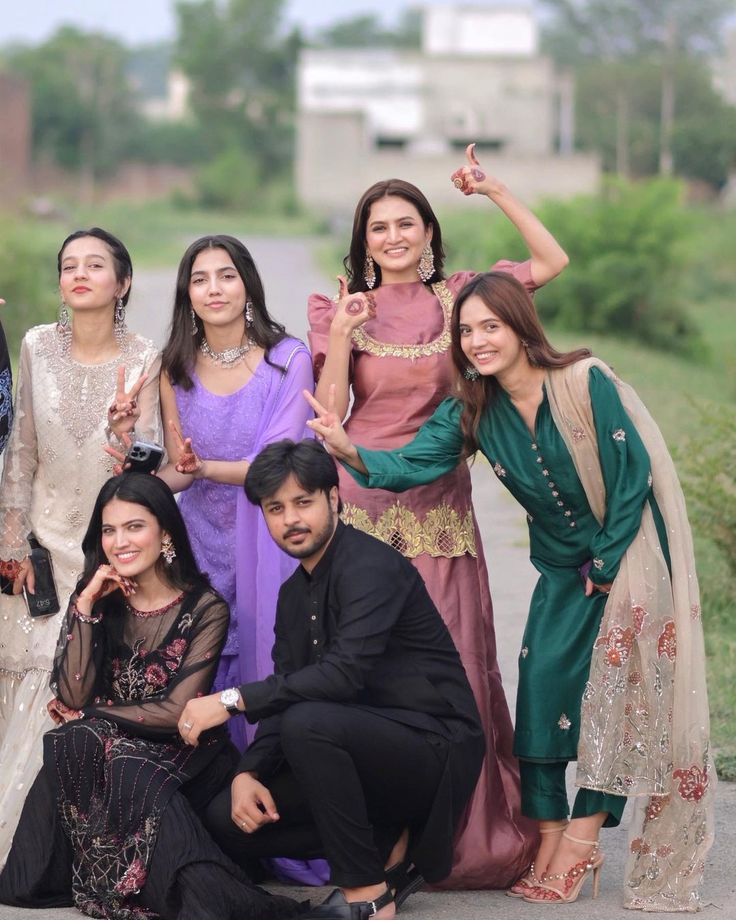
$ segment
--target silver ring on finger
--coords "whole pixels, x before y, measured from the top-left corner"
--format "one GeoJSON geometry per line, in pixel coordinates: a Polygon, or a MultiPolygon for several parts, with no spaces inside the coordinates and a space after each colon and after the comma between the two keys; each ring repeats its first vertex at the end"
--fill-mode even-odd
{"type": "Polygon", "coordinates": [[[245,830],[246,828],[247,830],[247,822],[245,821],[241,821],[240,824],[241,828],[245,830]]]}
{"type": "Polygon", "coordinates": [[[187,731],[191,730],[193,726],[192,723],[188,722],[184,722],[182,727],[187,731]]]}

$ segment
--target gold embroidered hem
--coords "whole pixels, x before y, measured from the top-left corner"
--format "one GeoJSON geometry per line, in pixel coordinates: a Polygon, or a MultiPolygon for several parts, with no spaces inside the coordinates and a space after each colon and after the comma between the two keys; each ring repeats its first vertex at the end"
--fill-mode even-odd
{"type": "Polygon", "coordinates": [[[414,558],[424,553],[434,557],[451,558],[466,555],[477,556],[473,516],[470,510],[463,516],[446,504],[430,509],[421,521],[411,510],[397,502],[386,509],[374,522],[366,510],[351,503],[344,504],[341,517],[344,522],[383,541],[396,549],[408,558],[414,558]]]}
{"type": "Polygon", "coordinates": [[[440,353],[447,351],[451,343],[450,322],[454,301],[445,281],[441,281],[432,285],[432,289],[439,301],[443,310],[443,327],[438,337],[429,342],[420,344],[402,344],[382,342],[369,335],[361,325],[352,332],[352,339],[354,347],[359,350],[378,357],[393,357],[413,359],[440,353]]]}

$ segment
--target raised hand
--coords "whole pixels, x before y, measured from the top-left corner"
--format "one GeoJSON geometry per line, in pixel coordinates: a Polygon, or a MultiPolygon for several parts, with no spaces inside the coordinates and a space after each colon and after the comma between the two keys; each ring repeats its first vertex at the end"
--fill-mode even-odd
{"type": "Polygon", "coordinates": [[[138,396],[147,379],[147,374],[143,373],[127,392],[125,386],[125,366],[118,366],[116,392],[114,400],[108,410],[108,425],[111,431],[121,440],[123,433],[129,433],[134,429],[136,421],[140,416],[140,409],[138,405],[138,396]]]}
{"type": "Polygon", "coordinates": [[[451,179],[455,187],[465,195],[480,194],[488,195],[497,190],[499,186],[497,180],[489,177],[481,167],[475,153],[475,143],[471,143],[466,149],[467,165],[462,166],[452,174],[451,179]]]}
{"type": "Polygon", "coordinates": [[[118,450],[107,444],[102,446],[103,451],[112,457],[116,462],[113,466],[113,475],[117,476],[121,474],[126,470],[130,468],[130,463],[126,462],[127,453],[132,445],[132,439],[128,433],[123,433],[120,437],[120,442],[125,451],[118,450]]]}
{"type": "Polygon", "coordinates": [[[376,306],[373,292],[358,292],[351,295],[348,291],[347,279],[343,276],[338,276],[339,292],[335,315],[332,321],[333,327],[339,328],[349,334],[355,329],[376,316],[376,306]]]}
{"type": "Polygon", "coordinates": [[[344,430],[339,416],[335,410],[335,385],[331,384],[328,393],[327,407],[323,406],[308,390],[304,390],[303,394],[315,413],[315,418],[306,422],[324,444],[329,453],[357,468],[362,467],[357,451],[344,430]]]}
{"type": "Polygon", "coordinates": [[[168,424],[174,438],[178,456],[175,466],[176,470],[180,473],[191,475],[197,478],[197,474],[201,473],[203,466],[203,461],[195,452],[192,445],[192,441],[190,437],[184,437],[172,419],[168,424]]]}

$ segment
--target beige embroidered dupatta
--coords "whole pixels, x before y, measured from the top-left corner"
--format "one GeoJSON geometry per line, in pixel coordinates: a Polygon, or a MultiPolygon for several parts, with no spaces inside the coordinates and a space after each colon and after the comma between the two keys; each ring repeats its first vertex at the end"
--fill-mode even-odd
{"type": "Polygon", "coordinates": [[[657,425],[635,392],[598,359],[587,359],[547,374],[546,387],[553,418],[569,449],[595,518],[602,523],[606,515],[605,495],[588,386],[589,369],[595,365],[615,382],[622,402],[650,455],[653,492],[666,525],[672,573],[670,578],[649,504],[644,509],[640,530],[626,552],[606,603],[582,704],[577,779],[579,786],[632,797],[634,808],[625,890],[625,907],[654,911],[697,911],[705,857],[713,841],[715,772],[709,757],[709,719],[705,678],[705,656],[691,533],[681,489],[672,460],[657,425]]]}

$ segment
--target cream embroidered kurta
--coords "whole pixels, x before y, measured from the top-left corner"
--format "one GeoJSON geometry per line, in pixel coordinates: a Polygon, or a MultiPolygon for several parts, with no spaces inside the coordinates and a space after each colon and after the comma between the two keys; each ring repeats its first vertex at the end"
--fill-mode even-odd
{"type": "MultiPolygon", "coordinates": [[[[128,387],[145,371],[149,377],[139,396],[141,414],[135,433],[141,439],[161,441],[158,389],[159,357],[153,343],[137,335],[127,334],[118,357],[104,364],[84,366],[65,354],[64,341],[53,324],[33,327],[23,339],[19,364],[14,425],[6,452],[0,496],[0,559],[21,559],[28,551],[27,536],[30,530],[50,552],[62,611],[82,570],[81,544],[98,491],[111,474],[113,461],[102,449],[106,439],[107,410],[115,395],[117,368],[124,364],[128,387]]],[[[41,765],[41,735],[53,725],[44,708],[51,695],[48,683],[63,614],[31,619],[22,598],[2,595],[0,599],[0,777],[0,863],[4,862],[27,790],[41,765]]]]}

